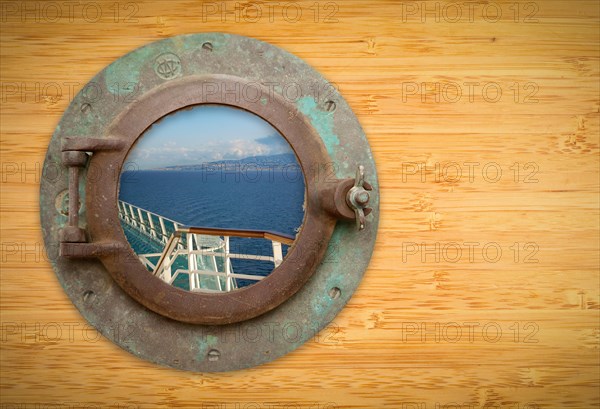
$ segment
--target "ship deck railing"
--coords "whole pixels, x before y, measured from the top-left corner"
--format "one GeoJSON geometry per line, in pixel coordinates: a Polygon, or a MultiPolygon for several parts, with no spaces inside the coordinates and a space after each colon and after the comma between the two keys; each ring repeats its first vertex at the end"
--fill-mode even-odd
{"type": "Polygon", "coordinates": [[[169,284],[174,285],[176,279],[182,274],[188,274],[189,291],[222,292],[235,290],[238,286],[237,279],[259,281],[265,277],[258,274],[242,274],[234,271],[231,263],[231,259],[242,259],[272,262],[275,269],[283,260],[283,246],[290,246],[294,240],[293,236],[271,231],[213,228],[194,226],[188,226],[123,201],[118,201],[119,215],[122,221],[137,232],[151,240],[158,247],[163,247],[161,252],[138,254],[139,259],[150,272],[169,284]],[[267,239],[271,241],[272,255],[246,254],[232,251],[230,241],[231,237],[267,239]],[[184,260],[186,268],[182,268],[180,260],[184,260]]]}

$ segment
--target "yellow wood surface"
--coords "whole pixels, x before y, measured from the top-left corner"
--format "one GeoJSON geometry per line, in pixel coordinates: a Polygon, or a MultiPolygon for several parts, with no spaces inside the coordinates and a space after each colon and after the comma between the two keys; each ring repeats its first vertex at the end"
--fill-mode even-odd
{"type": "Polygon", "coordinates": [[[365,1],[255,3],[174,1],[116,3],[112,0],[63,4],[59,18],[55,7],[63,2],[2,1],[1,60],[2,101],[1,110],[2,173],[1,195],[1,408],[65,407],[312,408],[591,408],[600,406],[599,389],[599,17],[598,1],[506,1],[472,3],[365,1]],[[197,374],[161,368],[136,358],[89,330],[62,290],[42,252],[38,204],[40,170],[49,139],[69,101],[70,90],[77,91],[106,65],[139,46],[173,35],[208,31],[222,31],[255,37],[281,47],[307,61],[338,86],[362,123],[376,158],[381,185],[381,225],[370,267],[352,301],[326,330],[295,352],[261,367],[224,374],[197,374]]]}

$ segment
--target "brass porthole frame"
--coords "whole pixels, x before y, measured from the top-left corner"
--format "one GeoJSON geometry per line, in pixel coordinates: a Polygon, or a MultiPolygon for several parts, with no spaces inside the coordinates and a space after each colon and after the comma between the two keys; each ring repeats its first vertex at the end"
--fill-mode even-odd
{"type": "Polygon", "coordinates": [[[366,175],[365,186],[374,193],[378,190],[375,167],[364,133],[348,105],[333,86],[305,63],[281,49],[250,38],[217,33],[173,37],[135,50],[104,69],[75,97],[58,126],[49,147],[44,168],[40,200],[44,238],[52,264],[63,287],[85,318],[116,344],[145,359],[175,368],[198,371],[224,371],[262,364],[297,348],[333,319],[358,286],[373,250],[378,218],[378,196],[372,193],[359,229],[346,195],[356,187],[356,170],[359,165],[366,175]],[[169,285],[149,274],[128,244],[117,217],[118,179],[129,149],[150,125],[171,112],[200,104],[222,104],[241,108],[256,114],[272,124],[289,141],[303,170],[306,186],[306,210],[302,228],[283,263],[257,284],[224,294],[190,293],[169,285]],[[264,334],[263,343],[223,334],[267,328],[280,328],[264,334]],[[289,95],[290,86],[297,90],[294,98],[289,95]],[[297,336],[290,337],[290,322],[297,336]],[[63,198],[70,198],[66,212],[63,198]]]}

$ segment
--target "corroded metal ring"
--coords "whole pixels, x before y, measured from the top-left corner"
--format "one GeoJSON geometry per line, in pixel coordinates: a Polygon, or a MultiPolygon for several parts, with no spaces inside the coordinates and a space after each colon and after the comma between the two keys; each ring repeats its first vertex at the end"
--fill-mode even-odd
{"type": "Polygon", "coordinates": [[[96,76],[73,100],[51,140],[44,167],[44,175],[56,175],[42,179],[40,202],[45,243],[59,280],[84,317],[113,342],[143,358],[177,368],[200,371],[221,371],[259,365],[295,349],[327,324],[345,304],[355,290],[368,263],[374,243],[378,217],[378,198],[371,194],[366,228],[359,232],[352,222],[335,222],[352,216],[339,200],[350,186],[357,165],[363,165],[373,188],[377,190],[375,166],[363,132],[351,110],[335,88],[305,63],[280,49],[254,39],[215,33],[175,37],[148,45],[120,58],[96,76]],[[220,294],[193,293],[178,289],[149,274],[128,244],[119,223],[117,204],[119,176],[129,149],[152,123],[175,110],[206,103],[236,106],[259,115],[279,130],[293,148],[304,173],[306,186],[306,210],[302,229],[282,264],[261,282],[232,292],[220,294]],[[261,330],[262,338],[247,339],[228,334],[261,330]],[[69,192],[71,213],[63,210],[65,192],[69,192]],[[84,165],[80,152],[91,152],[91,157],[84,165]],[[296,335],[290,336],[290,322],[296,335]]]}
{"type": "MultiPolygon", "coordinates": [[[[86,196],[87,222],[91,242],[114,242],[114,250],[99,257],[113,277],[129,295],[153,311],[176,320],[196,324],[228,324],[253,318],[278,306],[301,288],[310,277],[323,256],[335,225],[335,217],[319,208],[317,199],[321,186],[334,183],[334,179],[320,180],[319,173],[310,171],[330,162],[323,143],[314,130],[291,102],[274,93],[267,101],[254,98],[232,98],[231,94],[202,92],[210,87],[230,90],[253,85],[237,77],[217,75],[199,77],[191,76],[169,82],[145,94],[121,114],[107,130],[108,137],[126,142],[120,149],[100,152],[92,156],[90,165],[104,170],[114,164],[121,169],[129,151],[139,136],[157,120],[174,111],[197,104],[230,104],[257,114],[277,128],[293,148],[306,177],[306,209],[301,231],[281,265],[264,279],[250,286],[226,293],[211,293],[191,292],[172,286],[155,276],[150,276],[145,266],[136,261],[137,257],[130,247],[122,230],[111,227],[110,220],[118,220],[118,185],[109,180],[87,184],[86,196]]],[[[261,95],[268,95],[268,90],[253,84],[261,95]]]]}

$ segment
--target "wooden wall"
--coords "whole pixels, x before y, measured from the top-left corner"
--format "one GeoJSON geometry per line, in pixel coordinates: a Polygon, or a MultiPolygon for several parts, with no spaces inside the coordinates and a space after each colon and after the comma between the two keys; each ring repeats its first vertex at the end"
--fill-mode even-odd
{"type": "Polygon", "coordinates": [[[595,0],[492,1],[471,3],[370,1],[219,2],[98,0],[91,2],[2,1],[1,56],[1,140],[2,144],[1,217],[1,407],[96,407],[341,408],[591,408],[600,406],[599,387],[599,58],[599,3],[595,0]],[[348,306],[320,336],[284,358],[254,369],[220,374],[187,373],[158,367],[131,356],[89,329],[62,290],[43,254],[38,205],[40,171],[48,141],[70,97],[106,65],[139,46],[175,34],[220,31],[255,37],[282,47],[307,61],[338,86],[358,116],[373,149],[381,183],[381,225],[373,258],[362,284],[348,306]]]}

